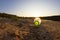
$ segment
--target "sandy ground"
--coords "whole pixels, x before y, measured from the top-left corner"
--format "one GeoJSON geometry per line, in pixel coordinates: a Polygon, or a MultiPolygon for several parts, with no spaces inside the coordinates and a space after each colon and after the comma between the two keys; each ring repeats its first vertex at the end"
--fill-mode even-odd
{"type": "Polygon", "coordinates": [[[17,21],[12,19],[4,18],[0,18],[0,40],[60,40],[60,22],[56,21],[46,20],[42,20],[41,26],[40,24],[38,27],[35,27],[33,24],[33,19],[20,19],[17,21]]]}
{"type": "Polygon", "coordinates": [[[44,20],[43,19],[42,24],[50,34],[51,36],[52,34],[52,38],[55,40],[60,40],[60,22],[58,21],[54,21],[48,20],[44,20]]]}

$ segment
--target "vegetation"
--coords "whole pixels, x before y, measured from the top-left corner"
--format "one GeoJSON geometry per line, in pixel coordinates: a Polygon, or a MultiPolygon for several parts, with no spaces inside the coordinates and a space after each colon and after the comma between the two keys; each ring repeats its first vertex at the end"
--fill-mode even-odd
{"type": "Polygon", "coordinates": [[[0,13],[0,40],[60,40],[60,22],[57,21],[50,21],[51,19],[56,19],[57,18],[59,20],[60,17],[55,17],[55,18],[53,17],[53,18],[52,17],[41,17],[41,19],[47,19],[47,20],[42,20],[42,22],[38,27],[39,22],[38,21],[35,21],[35,25],[33,24],[33,20],[30,19],[33,19],[33,17],[19,17],[15,15],[7,14],[6,13],[0,13]],[[21,19],[21,20],[17,20],[16,22],[15,20],[10,20],[10,19],[21,19]],[[7,18],[9,18],[7,19],[7,18]],[[24,18],[22,19],[22,18],[24,18]],[[23,19],[25,19],[23,20],[23,19]],[[26,19],[27,18],[27,19],[26,19]]]}
{"type": "MultiPolygon", "coordinates": [[[[34,19],[34,17],[18,17],[18,16],[5,13],[0,13],[0,17],[8,18],[15,19],[17,20],[21,18],[22,19],[34,19]]],[[[56,21],[60,21],[60,15],[55,15],[57,16],[52,16],[44,17],[40,17],[41,19],[50,20],[56,21]]]]}
{"type": "Polygon", "coordinates": [[[19,17],[18,16],[5,13],[0,13],[0,17],[7,18],[16,19],[16,21],[19,17]]]}
{"type": "Polygon", "coordinates": [[[60,15],[55,15],[57,16],[53,16],[45,17],[41,17],[41,19],[51,20],[56,21],[60,21],[60,15]]]}

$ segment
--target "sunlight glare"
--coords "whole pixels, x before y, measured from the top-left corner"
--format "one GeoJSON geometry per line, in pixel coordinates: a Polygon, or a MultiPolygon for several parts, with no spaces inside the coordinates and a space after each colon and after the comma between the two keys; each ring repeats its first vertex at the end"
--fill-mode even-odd
{"type": "Polygon", "coordinates": [[[37,26],[41,24],[41,19],[38,17],[37,16],[34,20],[34,22],[35,26],[37,21],[38,22],[37,26]]]}

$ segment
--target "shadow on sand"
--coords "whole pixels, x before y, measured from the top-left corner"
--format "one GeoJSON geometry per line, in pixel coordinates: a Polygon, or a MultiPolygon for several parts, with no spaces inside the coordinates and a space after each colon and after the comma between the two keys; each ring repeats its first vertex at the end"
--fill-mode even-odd
{"type": "Polygon", "coordinates": [[[0,22],[1,25],[0,25],[0,40],[53,40],[51,34],[48,32],[48,30],[47,30],[43,27],[43,25],[40,25],[41,26],[35,27],[35,26],[31,26],[32,25],[32,21],[31,20],[28,20],[29,22],[27,22],[27,20],[20,21],[20,20],[19,21],[10,20],[10,21],[8,19],[0,19],[1,21],[0,22]],[[31,22],[31,23],[30,23],[31,22]],[[31,24],[31,25],[30,24],[31,24]]]}
{"type": "Polygon", "coordinates": [[[24,40],[53,40],[49,32],[41,25],[39,27],[35,27],[29,26],[30,28],[30,32],[26,37],[25,35],[24,40]]]}

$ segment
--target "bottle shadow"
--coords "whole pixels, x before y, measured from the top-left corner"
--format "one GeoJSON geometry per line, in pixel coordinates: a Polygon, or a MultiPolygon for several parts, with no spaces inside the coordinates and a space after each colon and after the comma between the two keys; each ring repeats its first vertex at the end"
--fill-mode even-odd
{"type": "Polygon", "coordinates": [[[47,30],[41,25],[37,27],[33,27],[29,26],[30,28],[30,33],[26,36],[25,36],[24,40],[53,40],[53,39],[51,35],[48,31],[49,30],[47,30]]]}

